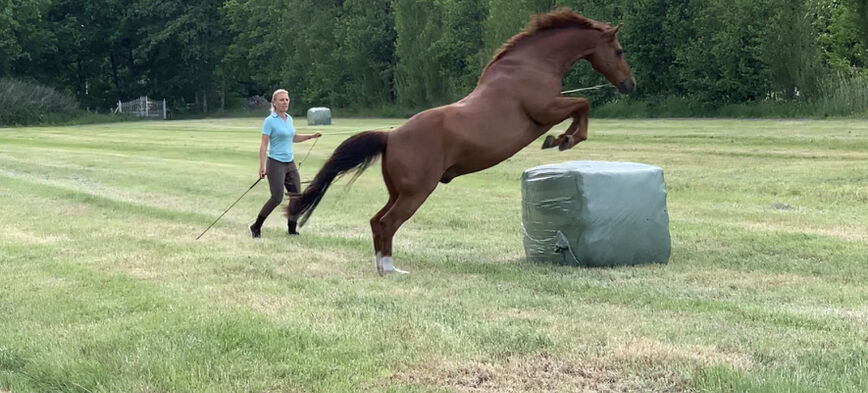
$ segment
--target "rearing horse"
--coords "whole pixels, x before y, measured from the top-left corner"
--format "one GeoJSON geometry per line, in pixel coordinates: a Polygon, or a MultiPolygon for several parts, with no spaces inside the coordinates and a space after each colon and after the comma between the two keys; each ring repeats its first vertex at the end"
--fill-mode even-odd
{"type": "Polygon", "coordinates": [[[567,9],[560,9],[550,13],[534,16],[526,29],[506,42],[484,69],[475,89],[461,101],[420,112],[392,132],[367,131],[352,136],[339,145],[303,193],[292,196],[287,213],[300,219],[299,226],[305,223],[335,177],[354,169],[363,170],[382,154],[382,175],[389,193],[388,203],[371,218],[376,266],[379,274],[404,272],[394,267],[392,259],[392,239],[399,227],[413,215],[440,182],[448,183],[455,177],[489,168],[512,156],[556,125],[569,118],[574,119],[564,133],[556,137],[547,136],[542,148],[569,149],[587,138],[589,100],[561,95],[563,77],[579,59],[585,59],[623,94],[631,93],[636,86],[617,38],[618,28],[586,18],[567,9]]]}

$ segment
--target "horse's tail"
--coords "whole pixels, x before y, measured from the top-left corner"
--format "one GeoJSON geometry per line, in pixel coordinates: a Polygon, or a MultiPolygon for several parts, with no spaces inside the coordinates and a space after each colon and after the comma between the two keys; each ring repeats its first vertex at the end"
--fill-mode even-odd
{"type": "Polygon", "coordinates": [[[385,151],[388,137],[388,133],[379,131],[365,131],[348,138],[337,147],[332,155],[301,194],[292,196],[287,210],[288,217],[298,217],[298,227],[303,226],[314,210],[335,178],[355,169],[356,173],[351,182],[355,180],[359,175],[385,151]]]}

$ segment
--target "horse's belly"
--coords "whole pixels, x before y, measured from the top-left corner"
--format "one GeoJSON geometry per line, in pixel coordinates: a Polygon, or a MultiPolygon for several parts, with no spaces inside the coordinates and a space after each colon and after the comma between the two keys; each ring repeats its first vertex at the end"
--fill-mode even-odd
{"type": "Polygon", "coordinates": [[[440,181],[444,183],[447,183],[457,176],[477,172],[494,166],[507,159],[512,156],[520,150],[520,148],[506,151],[486,152],[482,152],[478,151],[474,153],[468,153],[454,164],[446,169],[440,181]]]}

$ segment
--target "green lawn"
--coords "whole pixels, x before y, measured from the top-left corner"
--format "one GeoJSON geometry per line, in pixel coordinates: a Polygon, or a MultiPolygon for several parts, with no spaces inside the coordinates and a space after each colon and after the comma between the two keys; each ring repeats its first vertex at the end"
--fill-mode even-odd
{"type": "MultiPolygon", "coordinates": [[[[261,240],[250,240],[245,229],[267,197],[267,186],[260,184],[199,241],[193,239],[256,179],[260,118],[0,129],[0,392],[550,392],[692,392],[868,392],[868,121],[591,120],[590,140],[567,152],[540,150],[541,139],[499,166],[443,184],[395,237],[396,265],[411,272],[410,276],[376,276],[368,221],[388,197],[377,164],[348,189],[333,185],[299,238],[288,238],[279,210],[266,222],[261,240]],[[541,265],[525,262],[521,239],[520,175],[528,167],[571,160],[635,161],[663,167],[668,191],[672,253],[669,264],[601,269],[541,265]]],[[[402,119],[338,119],[333,126],[308,127],[299,118],[298,131],[325,133],[300,169],[307,180],[349,132],[398,125],[402,119]]],[[[296,145],[297,157],[304,157],[311,142],[296,145]]]]}

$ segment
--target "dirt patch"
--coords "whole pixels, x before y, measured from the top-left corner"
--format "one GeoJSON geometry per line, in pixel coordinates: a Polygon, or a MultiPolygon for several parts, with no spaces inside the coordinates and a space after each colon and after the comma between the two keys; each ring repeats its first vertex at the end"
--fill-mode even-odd
{"type": "Polygon", "coordinates": [[[680,363],[687,362],[704,366],[723,365],[742,370],[749,369],[752,365],[751,359],[747,356],[740,354],[724,352],[712,347],[695,345],[683,346],[670,345],[654,340],[644,338],[626,344],[615,350],[612,355],[615,359],[639,364],[644,363],[680,363]]]}
{"type": "Polygon", "coordinates": [[[691,392],[686,382],[673,373],[650,371],[641,375],[621,372],[593,361],[584,361],[580,359],[555,357],[547,354],[517,357],[494,361],[473,362],[462,364],[451,362],[432,362],[406,371],[392,377],[392,382],[402,382],[417,385],[435,386],[452,391],[481,393],[490,392],[636,392],[691,392]]]}
{"type": "Polygon", "coordinates": [[[733,225],[747,229],[757,231],[774,231],[792,234],[808,234],[818,236],[826,236],[854,242],[863,242],[868,240],[868,232],[864,231],[865,228],[845,225],[840,225],[833,228],[825,227],[789,226],[785,223],[752,222],[744,222],[733,225]]]}
{"type": "MultiPolygon", "coordinates": [[[[25,231],[7,231],[2,234],[4,240],[13,244],[18,243],[18,244],[37,245],[46,245],[57,244],[68,240],[68,237],[61,235],[42,235],[25,231]]],[[[0,393],[4,393],[1,390],[0,393]]]]}

